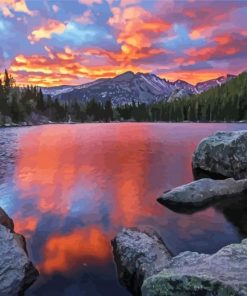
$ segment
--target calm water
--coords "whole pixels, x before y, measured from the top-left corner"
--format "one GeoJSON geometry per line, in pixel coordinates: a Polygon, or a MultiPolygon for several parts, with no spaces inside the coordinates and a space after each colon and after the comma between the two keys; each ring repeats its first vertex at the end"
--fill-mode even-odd
{"type": "Polygon", "coordinates": [[[192,214],[184,214],[172,212],[156,202],[156,198],[164,191],[192,180],[191,157],[196,146],[202,138],[219,130],[232,130],[247,129],[247,125],[241,124],[170,124],[128,123],[124,124],[102,124],[56,125],[33,127],[0,129],[0,205],[14,218],[16,231],[26,235],[30,256],[41,272],[41,276],[34,286],[28,291],[27,295],[57,296],[106,295],[129,295],[127,291],[118,284],[112,256],[110,241],[123,226],[151,225],[159,231],[167,245],[175,254],[187,250],[212,253],[228,243],[239,242],[247,233],[247,207],[241,199],[234,203],[230,200],[223,205],[218,204],[192,214]]]}

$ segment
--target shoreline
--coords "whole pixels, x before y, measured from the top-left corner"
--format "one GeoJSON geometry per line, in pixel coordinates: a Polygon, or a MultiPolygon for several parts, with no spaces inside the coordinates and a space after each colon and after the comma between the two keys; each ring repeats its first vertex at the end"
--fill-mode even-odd
{"type": "Polygon", "coordinates": [[[3,128],[3,129],[8,128],[12,128],[31,127],[35,126],[54,125],[65,125],[71,124],[69,125],[80,124],[91,124],[95,123],[99,124],[120,123],[155,123],[184,124],[233,124],[247,124],[247,120],[245,121],[177,121],[179,122],[171,121],[117,121],[103,122],[99,121],[83,122],[70,122],[72,123],[64,122],[51,122],[47,123],[27,124],[10,124],[0,125],[0,129],[3,128]]]}

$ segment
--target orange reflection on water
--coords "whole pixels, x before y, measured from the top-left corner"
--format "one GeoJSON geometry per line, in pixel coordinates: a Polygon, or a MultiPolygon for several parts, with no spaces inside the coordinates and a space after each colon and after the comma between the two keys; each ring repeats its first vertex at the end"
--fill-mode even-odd
{"type": "Polygon", "coordinates": [[[36,229],[38,221],[38,218],[36,217],[31,216],[27,217],[20,217],[20,215],[17,215],[13,217],[14,223],[15,232],[20,233],[26,236],[26,237],[31,235],[36,229]]]}
{"type": "Polygon", "coordinates": [[[86,264],[88,261],[93,262],[97,261],[97,263],[104,262],[108,260],[110,256],[109,239],[102,231],[101,229],[95,226],[90,227],[85,229],[74,229],[71,233],[67,234],[53,234],[47,241],[44,246],[44,260],[40,266],[41,273],[50,274],[58,271],[65,272],[79,265],[86,264]]]}
{"type": "MultiPolygon", "coordinates": [[[[111,213],[111,218],[113,225],[118,224],[128,226],[135,226],[137,222],[141,217],[145,217],[148,215],[155,215],[156,207],[149,208],[151,207],[145,202],[142,201],[147,195],[148,184],[146,182],[148,175],[148,169],[150,165],[150,157],[149,153],[151,144],[148,136],[149,134],[149,130],[141,125],[130,124],[128,130],[125,125],[119,126],[116,141],[117,143],[121,143],[116,151],[115,155],[113,157],[112,162],[118,164],[115,181],[115,195],[116,201],[114,204],[114,209],[111,213]]],[[[154,193],[150,192],[150,196],[154,193]]]]}
{"type": "MultiPolygon", "coordinates": [[[[52,233],[44,244],[43,251],[44,261],[39,265],[43,273],[51,273],[57,271],[63,272],[71,268],[73,264],[79,265],[87,256],[88,261],[107,259],[111,251],[109,242],[113,235],[112,229],[123,226],[135,226],[140,218],[151,212],[155,215],[154,207],[150,212],[150,207],[142,201],[146,189],[144,185],[149,164],[149,141],[147,137],[148,129],[140,125],[129,124],[129,129],[124,126],[117,126],[117,132],[114,132],[114,125],[111,130],[105,129],[105,125],[96,127],[92,125],[68,126],[54,126],[34,128],[19,138],[19,154],[16,171],[16,182],[21,192],[21,198],[25,200],[34,200],[40,213],[40,220],[43,214],[48,213],[58,215],[64,219],[71,213],[72,209],[77,209],[77,203],[82,201],[93,205],[89,210],[82,205],[81,211],[87,214],[77,219],[87,219],[89,224],[93,224],[102,216],[101,209],[101,204],[106,203],[109,208],[109,221],[110,227],[106,236],[99,227],[95,228],[88,224],[82,229],[72,229],[70,233],[62,234],[52,233]],[[130,135],[128,130],[132,130],[130,135]]],[[[20,232],[24,232],[28,229],[34,233],[37,222],[26,226],[24,217],[23,224],[18,218],[20,232]]]]}
{"type": "Polygon", "coordinates": [[[66,126],[64,126],[62,130],[57,129],[57,130],[52,129],[40,128],[38,133],[34,132],[30,132],[21,137],[20,139],[18,165],[16,171],[16,177],[17,183],[23,194],[22,197],[27,198],[34,198],[27,193],[32,192],[33,195],[37,194],[39,210],[44,213],[50,211],[65,215],[68,211],[70,207],[70,199],[68,195],[70,194],[70,188],[73,187],[74,182],[78,174],[75,157],[75,153],[76,145],[72,145],[76,138],[76,135],[71,131],[66,132],[66,126]],[[70,150],[67,152],[66,145],[68,136],[68,132],[70,135],[70,150]]]}
{"type": "MultiPolygon", "coordinates": [[[[153,129],[152,125],[144,124],[108,124],[59,125],[35,127],[28,129],[19,138],[18,158],[16,166],[15,179],[22,203],[31,203],[35,209],[35,214],[30,211],[28,218],[16,217],[16,225],[18,232],[32,234],[46,232],[47,236],[42,236],[43,261],[38,264],[43,274],[50,274],[54,272],[65,272],[86,262],[103,261],[109,260],[111,252],[110,240],[118,230],[125,226],[137,226],[151,220],[161,224],[167,226],[167,232],[172,233],[173,225],[169,226],[168,220],[175,217],[174,222],[178,228],[177,232],[181,238],[187,238],[187,234],[193,226],[205,223],[205,230],[211,227],[206,213],[203,223],[200,214],[191,216],[175,215],[156,203],[156,198],[165,190],[191,180],[191,156],[195,146],[202,136],[198,134],[190,139],[182,129],[175,130],[180,136],[174,135],[174,129],[168,125],[158,133],[153,129]],[[53,219],[51,226],[44,223],[46,215],[53,219]],[[75,224],[69,224],[73,220],[75,224]]],[[[209,212],[214,216],[215,212],[209,212]]]]}

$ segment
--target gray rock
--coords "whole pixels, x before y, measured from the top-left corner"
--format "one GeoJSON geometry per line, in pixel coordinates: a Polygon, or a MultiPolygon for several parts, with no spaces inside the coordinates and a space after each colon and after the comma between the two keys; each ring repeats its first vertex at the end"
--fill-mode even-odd
{"type": "Polygon", "coordinates": [[[162,240],[157,233],[156,233],[151,229],[146,229],[142,231],[136,228],[124,229],[113,239],[112,243],[114,256],[117,267],[120,282],[136,295],[140,295],[140,289],[144,279],[162,270],[163,268],[171,258],[171,254],[165,246],[162,240]]]}
{"type": "Polygon", "coordinates": [[[237,131],[235,132],[219,132],[214,135],[202,140],[198,146],[193,156],[192,164],[193,170],[202,170],[211,173],[221,175],[227,177],[232,177],[236,179],[242,179],[247,177],[247,131],[237,131]]]}
{"type": "Polygon", "coordinates": [[[14,230],[14,224],[12,219],[6,214],[4,210],[0,207],[0,224],[8,228],[12,233],[14,230]]]}
{"type": "Polygon", "coordinates": [[[184,252],[173,258],[170,262],[170,264],[159,273],[146,279],[143,284],[142,289],[142,296],[168,296],[172,295],[183,296],[187,295],[228,296],[247,296],[247,238],[239,244],[234,244],[226,246],[216,253],[212,255],[201,254],[194,252],[184,252]]]}
{"type": "Polygon", "coordinates": [[[25,238],[22,235],[14,233],[14,224],[13,222],[4,211],[0,208],[0,273],[0,296],[16,296],[22,295],[25,290],[36,280],[39,274],[29,259],[27,254],[25,238]]]}
{"type": "Polygon", "coordinates": [[[192,295],[219,296],[247,296],[247,239],[243,240],[242,243],[229,245],[223,248],[213,255],[201,254],[194,252],[184,252],[173,258],[159,236],[153,232],[142,231],[137,229],[125,229],[112,241],[115,260],[117,264],[118,273],[121,283],[125,285],[134,295],[153,296],[188,296],[192,295]]]}
{"type": "Polygon", "coordinates": [[[173,205],[180,204],[178,205],[202,206],[213,200],[218,200],[224,197],[239,194],[247,189],[247,179],[237,181],[232,178],[230,178],[223,180],[215,180],[207,178],[192,182],[188,184],[180,186],[170,191],[164,193],[158,200],[161,203],[165,205],[173,205]]]}

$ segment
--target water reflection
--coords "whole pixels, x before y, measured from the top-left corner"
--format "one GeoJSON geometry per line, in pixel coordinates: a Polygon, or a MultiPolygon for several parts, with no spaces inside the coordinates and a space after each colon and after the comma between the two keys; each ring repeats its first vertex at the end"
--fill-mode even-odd
{"type": "Polygon", "coordinates": [[[225,199],[220,202],[216,203],[216,205],[214,206],[216,210],[223,213],[225,217],[230,223],[234,225],[239,233],[242,239],[243,238],[247,237],[247,192],[231,197],[225,199]]]}
{"type": "MultiPolygon", "coordinates": [[[[213,252],[227,243],[240,240],[240,236],[234,225],[233,218],[225,218],[227,210],[214,207],[189,215],[174,212],[158,204],[155,199],[164,191],[192,180],[191,155],[197,144],[202,138],[220,129],[242,129],[244,125],[172,124],[96,124],[44,126],[11,130],[13,140],[0,129],[0,135],[7,153],[12,153],[14,161],[8,160],[8,154],[0,154],[0,160],[4,158],[6,170],[0,161],[0,168],[5,172],[0,182],[1,204],[14,219],[16,230],[24,234],[28,240],[29,252],[33,260],[38,266],[42,274],[39,280],[26,295],[128,295],[127,291],[118,285],[112,259],[110,239],[124,226],[152,225],[159,231],[168,246],[175,254],[185,250],[213,252]]],[[[247,211],[243,208],[243,215],[247,211]]]]}

